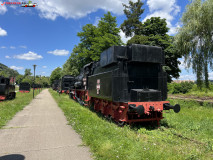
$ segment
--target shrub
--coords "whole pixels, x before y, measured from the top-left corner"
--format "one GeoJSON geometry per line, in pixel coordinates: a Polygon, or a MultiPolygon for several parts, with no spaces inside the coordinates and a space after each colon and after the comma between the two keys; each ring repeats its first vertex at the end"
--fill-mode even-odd
{"type": "Polygon", "coordinates": [[[192,82],[183,82],[179,83],[172,83],[168,84],[168,92],[172,94],[174,94],[183,93],[183,94],[187,93],[192,89],[195,84],[192,82]]]}

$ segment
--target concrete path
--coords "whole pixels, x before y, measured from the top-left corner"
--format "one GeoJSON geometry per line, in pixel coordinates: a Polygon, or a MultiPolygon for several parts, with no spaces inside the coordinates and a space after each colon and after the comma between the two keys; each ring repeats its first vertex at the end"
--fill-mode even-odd
{"type": "Polygon", "coordinates": [[[15,117],[2,129],[0,129],[0,160],[65,160],[88,160],[92,159],[88,147],[82,146],[82,142],[79,135],[68,125],[65,117],[63,113],[54,100],[46,88],[27,106],[21,112],[17,113],[15,117]]]}

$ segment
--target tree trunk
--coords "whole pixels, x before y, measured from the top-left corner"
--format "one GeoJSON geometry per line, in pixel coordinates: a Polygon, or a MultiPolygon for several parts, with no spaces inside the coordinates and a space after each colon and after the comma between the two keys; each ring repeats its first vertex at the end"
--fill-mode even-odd
{"type": "Polygon", "coordinates": [[[208,74],[208,64],[206,59],[204,68],[205,82],[205,86],[208,90],[209,89],[209,85],[208,74]]]}
{"type": "Polygon", "coordinates": [[[196,65],[197,71],[196,69],[197,82],[197,86],[201,91],[202,88],[203,80],[202,76],[203,78],[203,71],[202,73],[203,69],[202,64],[202,60],[199,54],[199,58],[197,60],[198,63],[196,65]]]}

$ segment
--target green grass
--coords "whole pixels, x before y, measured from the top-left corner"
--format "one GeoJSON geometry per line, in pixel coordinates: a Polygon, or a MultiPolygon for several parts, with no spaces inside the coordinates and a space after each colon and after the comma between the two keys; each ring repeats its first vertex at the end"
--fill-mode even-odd
{"type": "MultiPolygon", "coordinates": [[[[23,93],[17,92],[16,94],[16,98],[12,100],[8,100],[0,102],[0,128],[1,128],[6,125],[7,122],[12,119],[15,114],[19,111],[23,109],[24,107],[30,103],[33,97],[33,94],[32,89],[30,93],[23,93]]],[[[35,90],[35,95],[37,95],[39,93],[38,90],[35,90]]]]}
{"type": "Polygon", "coordinates": [[[207,91],[209,92],[201,91],[191,91],[188,93],[185,94],[188,95],[199,97],[213,97],[213,91],[207,91]]]}
{"type": "Polygon", "coordinates": [[[181,93],[175,94],[171,94],[169,95],[180,96],[178,95],[183,96],[187,96],[185,97],[189,96],[188,97],[192,96],[196,98],[205,98],[203,97],[209,98],[213,98],[213,91],[207,91],[209,92],[201,91],[191,91],[185,94],[181,93]]]}
{"type": "Polygon", "coordinates": [[[19,91],[19,86],[17,85],[15,85],[15,91],[19,91]]]}
{"type": "Polygon", "coordinates": [[[81,136],[84,144],[90,147],[95,159],[102,160],[114,160],[118,159],[125,160],[140,160],[144,159],[159,160],[169,159],[174,160],[185,159],[189,160],[196,159],[213,159],[213,108],[206,106],[201,107],[198,103],[194,102],[175,101],[171,100],[172,104],[180,102],[182,109],[180,113],[176,115],[173,111],[164,114],[165,119],[161,122],[162,126],[157,129],[152,129],[151,127],[135,126],[136,127],[124,126],[123,128],[119,127],[113,123],[111,123],[85,107],[81,106],[66,95],[59,96],[56,92],[50,89],[51,94],[52,94],[59,106],[63,111],[69,123],[81,136]]]}

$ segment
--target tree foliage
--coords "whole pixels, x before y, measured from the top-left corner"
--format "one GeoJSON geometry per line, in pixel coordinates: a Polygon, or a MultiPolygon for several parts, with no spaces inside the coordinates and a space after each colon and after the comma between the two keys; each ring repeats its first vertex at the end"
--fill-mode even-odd
{"type": "Polygon", "coordinates": [[[165,66],[164,68],[165,70],[168,74],[168,82],[171,82],[172,78],[178,78],[179,76],[180,70],[177,65],[181,63],[178,60],[181,56],[177,51],[173,44],[173,37],[169,36],[167,33],[169,29],[167,26],[166,19],[162,19],[159,17],[150,17],[152,18],[148,19],[142,24],[141,35],[136,35],[131,38],[127,43],[128,45],[135,44],[141,44],[153,46],[157,46],[161,47],[165,55],[165,66]]]}
{"type": "Polygon", "coordinates": [[[50,84],[52,85],[54,81],[55,80],[59,80],[62,76],[62,68],[58,67],[54,70],[53,70],[50,76],[50,84]]]}
{"type": "Polygon", "coordinates": [[[143,14],[144,10],[143,8],[142,10],[143,3],[139,0],[136,2],[135,3],[130,0],[129,3],[129,5],[123,4],[124,8],[124,12],[127,18],[121,25],[121,30],[125,33],[126,37],[132,37],[134,35],[139,35],[141,34],[142,24],[140,20],[141,18],[141,14],[143,14]]]}
{"type": "Polygon", "coordinates": [[[97,27],[91,24],[86,24],[88,25],[83,26],[82,31],[77,34],[80,39],[80,43],[74,47],[74,48],[69,58],[63,66],[63,70],[62,74],[64,75],[66,74],[77,75],[82,67],[86,64],[91,62],[94,61],[98,61],[100,58],[100,54],[106,49],[112,46],[117,45],[122,45],[121,37],[120,37],[119,33],[119,29],[117,26],[116,19],[117,18],[112,16],[110,12],[106,13],[108,14],[104,14],[104,17],[102,17],[97,26],[97,27]]]}
{"type": "Polygon", "coordinates": [[[19,73],[15,70],[12,69],[1,63],[0,64],[0,76],[9,77],[7,78],[11,77],[15,77],[19,75],[19,73]]]}
{"type": "Polygon", "coordinates": [[[213,1],[211,0],[194,0],[191,4],[187,6],[185,13],[184,12],[181,20],[183,25],[180,29],[178,33],[175,38],[175,43],[177,47],[179,53],[183,55],[185,58],[185,63],[186,61],[188,67],[192,67],[194,73],[195,71],[197,78],[197,83],[200,88],[201,88],[202,84],[202,80],[204,76],[205,78],[205,84],[208,89],[209,84],[208,77],[208,66],[209,64],[212,69],[213,67],[212,61],[213,57],[213,22],[213,1]]]}
{"type": "Polygon", "coordinates": [[[25,72],[24,77],[27,77],[32,75],[31,70],[32,69],[25,69],[25,72]]]}

